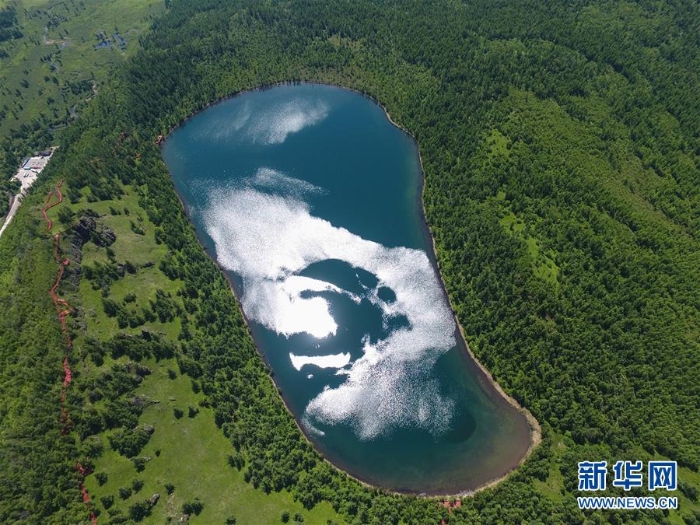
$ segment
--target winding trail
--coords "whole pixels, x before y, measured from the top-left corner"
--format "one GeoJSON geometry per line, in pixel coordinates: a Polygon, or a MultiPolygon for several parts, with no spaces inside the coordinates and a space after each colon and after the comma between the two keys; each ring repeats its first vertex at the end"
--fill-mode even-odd
{"type": "MultiPolygon", "coordinates": [[[[72,425],[71,418],[65,406],[67,390],[72,381],[72,372],[69,361],[68,354],[72,349],[72,339],[67,327],[67,319],[73,310],[70,304],[64,299],[58,296],[57,291],[62,279],[65,269],[71,262],[66,258],[62,258],[60,252],[60,233],[54,234],[54,258],[59,266],[59,270],[54,283],[49,292],[57,312],[66,344],[67,351],[64,356],[63,363],[64,376],[60,398],[60,420],[62,424],[61,434],[65,435],[69,432],[72,425]]],[[[63,199],[61,188],[64,181],[60,180],[53,189],[49,191],[44,205],[41,210],[44,219],[47,225],[47,232],[50,232],[53,226],[53,222],[47,215],[48,210],[62,203],[63,199]]],[[[83,466],[79,461],[75,467],[83,479],[80,483],[80,487],[83,501],[90,512],[90,518],[92,525],[97,525],[97,516],[91,508],[89,494],[83,482],[85,476],[91,473],[93,469],[83,466]]]]}

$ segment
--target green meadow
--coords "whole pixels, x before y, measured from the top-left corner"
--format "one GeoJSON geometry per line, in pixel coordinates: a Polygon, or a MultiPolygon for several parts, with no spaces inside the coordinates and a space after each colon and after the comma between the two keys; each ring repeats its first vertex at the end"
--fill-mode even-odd
{"type": "MultiPolygon", "coordinates": [[[[183,505],[199,501],[202,505],[201,513],[190,515],[190,523],[225,523],[230,517],[242,524],[282,523],[282,514],[287,511],[292,522],[295,516],[304,518],[304,523],[323,525],[337,518],[329,504],[320,504],[309,512],[287,492],[267,494],[244,481],[242,471],[229,465],[228,458],[235,450],[216,425],[213,411],[195,382],[180,373],[176,360],[171,358],[158,360],[152,358],[138,363],[151,371],[130,396],[146,400],[147,406],[139,418],[139,426],[147,425],[153,428],[153,435],[137,456],[146,460],[144,470],[138,471],[134,461],[111,449],[109,438],[116,431],[108,430],[88,439],[89,445],[103,451],[93,459],[95,474],[87,477],[85,482],[95,508],[104,520],[130,516],[131,507],[158,494],[158,502],[152,507],[152,513],[142,519],[143,523],[177,522],[184,516],[183,505]]],[[[132,363],[128,357],[113,359],[108,355],[100,366],[86,358],[85,340],[92,337],[105,342],[118,333],[137,335],[144,331],[155,333],[174,343],[181,329],[180,316],[168,322],[148,321],[136,327],[119,327],[116,318],[106,315],[102,299],[110,299],[128,308],[148,308],[158,289],[176,299],[183,282],[169,279],[157,267],[150,265],[166,256],[167,248],[155,241],[155,227],[139,204],[140,187],[122,186],[120,198],[106,201],[90,202],[89,191],[84,191],[81,199],[73,204],[68,201],[50,210],[48,215],[55,222],[53,234],[65,228],[59,221],[66,208],[73,212],[73,221],[85,215],[96,216],[97,224],[109,228],[117,238],[107,249],[89,241],[82,246],[82,268],[98,264],[131,264],[138,269],[113,282],[107,294],[93,287],[91,279],[81,279],[77,292],[65,296],[78,313],[79,321],[75,327],[74,352],[84,357],[77,373],[87,382],[100,389],[100,381],[115,365],[132,363]]],[[[104,408],[103,401],[96,401],[93,408],[104,408]]]]}

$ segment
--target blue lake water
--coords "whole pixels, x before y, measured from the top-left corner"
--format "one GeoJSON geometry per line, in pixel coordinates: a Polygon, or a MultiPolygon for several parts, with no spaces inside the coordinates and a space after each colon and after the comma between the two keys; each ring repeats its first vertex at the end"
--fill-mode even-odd
{"type": "Polygon", "coordinates": [[[315,446],[332,463],[368,483],[404,492],[440,494],[470,490],[513,469],[528,449],[531,435],[525,418],[496,392],[467,354],[434,265],[431,242],[422,217],[420,197],[422,179],[415,142],[390,123],[381,107],[359,94],[331,86],[297,85],[247,92],[206,109],[175,130],[163,145],[163,157],[200,239],[232,281],[258,347],[274,372],[274,379],[292,413],[315,446]]]}

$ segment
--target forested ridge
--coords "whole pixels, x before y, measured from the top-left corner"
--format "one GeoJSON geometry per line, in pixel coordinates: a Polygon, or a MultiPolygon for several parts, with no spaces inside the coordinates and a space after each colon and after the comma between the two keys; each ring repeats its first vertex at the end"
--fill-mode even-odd
{"type": "MultiPolygon", "coordinates": [[[[3,346],[2,397],[9,397],[19,381],[24,395],[2,412],[0,519],[5,522],[61,522],[66,513],[86,517],[76,488],[72,506],[52,492],[46,498],[29,495],[39,482],[22,472],[46,471],[45,487],[72,486],[76,473],[65,466],[80,460],[101,466],[99,440],[129,459],[145,477],[153,467],[139,456],[152,430],[138,425],[143,403],[134,403],[134,390],[148,373],[136,363],[174,358],[231,444],[229,468],[243,472],[245,481],[265,492],[288,491],[308,509],[326,500],[347,523],[586,523],[699,523],[700,397],[700,8],[696,2],[496,2],[240,1],[171,1],[168,11],[141,40],[142,50],[125,65],[80,119],[64,133],[61,148],[47,170],[50,180],[62,178],[77,215],[65,215],[62,228],[76,236],[76,218],[92,215],[98,223],[108,220],[88,208],[101,206],[164,249],[146,265],[119,260],[119,250],[95,233],[86,243],[99,246],[100,262],[86,262],[62,291],[88,303],[87,288],[100,293],[104,314],[129,334],[93,334],[86,308],[74,311],[72,328],[78,340],[71,359],[80,364],[69,399],[74,429],[60,452],[25,456],[23,471],[10,466],[25,447],[39,449],[60,436],[46,432],[18,440],[36,416],[24,413],[37,394],[34,376],[12,377],[21,351],[16,342],[3,346]],[[300,433],[275,390],[223,276],[200,247],[185,216],[154,141],[196,111],[222,97],[276,82],[323,81],[357,89],[377,99],[418,141],[425,174],[424,202],[446,288],[472,349],[498,382],[544,425],[544,442],[527,462],[499,486],[467,499],[450,513],[433,500],[393,495],[362,487],[320,459],[300,433]],[[674,458],[681,466],[680,511],[578,511],[575,504],[577,461],[651,458],[674,458]],[[150,301],[116,296],[120,282],[155,271],[174,292],[161,291],[150,301]],[[139,219],[122,211],[126,188],[137,188],[139,219]],[[179,329],[159,335],[142,327],[159,322],[179,329]]],[[[3,276],[3,289],[18,281],[22,294],[1,293],[6,314],[0,323],[3,342],[14,338],[18,326],[33,349],[50,321],[28,307],[33,293],[47,303],[38,283],[42,272],[30,279],[17,261],[50,259],[50,239],[37,229],[30,201],[18,217],[15,230],[0,246],[6,256],[25,244],[3,276]]],[[[105,524],[145,520],[151,508],[134,503],[128,510],[104,501],[97,507],[105,524]]],[[[32,407],[48,421],[59,406],[48,396],[32,407]]],[[[37,357],[36,371],[59,377],[60,367],[37,357]]]]}

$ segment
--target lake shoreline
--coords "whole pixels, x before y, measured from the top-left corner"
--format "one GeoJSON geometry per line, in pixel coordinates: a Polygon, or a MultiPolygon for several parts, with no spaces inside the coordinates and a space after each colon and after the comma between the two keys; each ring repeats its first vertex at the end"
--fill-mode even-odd
{"type": "Polygon", "coordinates": [[[541,441],[541,430],[539,424],[529,411],[520,405],[503,390],[488,371],[478,360],[467,342],[464,329],[459,322],[452,306],[438,262],[436,244],[426,217],[426,211],[423,200],[426,178],[418,143],[412,134],[394,121],[384,105],[367,93],[348,87],[326,82],[279,82],[237,92],[218,99],[207,104],[169,130],[166,137],[203,111],[223,101],[235,98],[245,93],[268,90],[278,86],[308,85],[331,86],[356,93],[369,100],[381,108],[389,122],[412,139],[420,171],[419,188],[415,196],[420,202],[422,234],[432,250],[427,254],[433,268],[439,277],[439,281],[453,316],[458,345],[466,350],[466,354],[476,373],[476,379],[489,388],[484,388],[485,394],[495,402],[500,401],[515,409],[525,420],[529,428],[529,446],[516,465],[508,465],[506,472],[491,480],[468,489],[463,489],[447,492],[421,492],[414,490],[394,490],[366,481],[350,473],[343,465],[342,461],[330,461],[320,445],[313,440],[297,419],[291,409],[284,393],[274,380],[271,364],[261,347],[248,318],[242,308],[236,284],[228,273],[210,253],[209,249],[196,233],[197,229],[192,220],[185,202],[176,187],[175,191],[200,245],[222,272],[227,280],[246,324],[247,329],[261,356],[273,385],[298,428],[320,457],[345,475],[370,488],[378,488],[389,493],[440,498],[460,496],[469,496],[496,485],[505,479],[528,458],[534,449],[541,441]]]}
{"type": "Polygon", "coordinates": [[[527,450],[517,464],[509,469],[506,473],[473,489],[458,494],[464,496],[470,496],[497,485],[508,478],[512,473],[526,461],[542,440],[541,426],[531,412],[517,402],[517,400],[510,396],[493,377],[489,370],[480,362],[472,350],[467,340],[466,333],[457,316],[453,306],[442,275],[437,257],[437,248],[432,230],[428,223],[424,197],[426,178],[418,141],[411,132],[393,120],[386,107],[380,102],[368,94],[350,89],[370,99],[382,109],[390,123],[412,138],[416,151],[421,175],[419,197],[421,213],[421,221],[426,235],[432,248],[432,252],[428,256],[439,278],[440,284],[447,300],[460,336],[461,344],[467,352],[472,361],[481,373],[481,377],[492,388],[511,406],[525,418],[530,430],[530,443],[527,450]]]}

